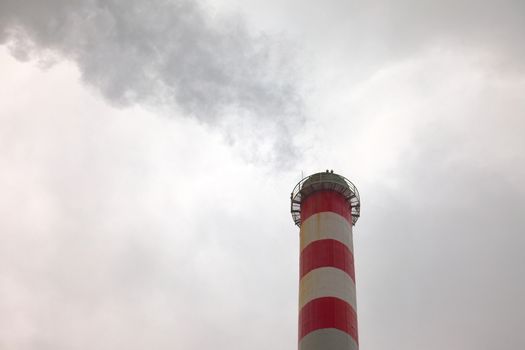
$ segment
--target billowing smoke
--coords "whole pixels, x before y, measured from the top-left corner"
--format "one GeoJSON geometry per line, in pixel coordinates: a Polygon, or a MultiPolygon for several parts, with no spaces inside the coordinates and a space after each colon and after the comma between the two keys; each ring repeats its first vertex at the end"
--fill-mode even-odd
{"type": "Polygon", "coordinates": [[[272,147],[282,147],[282,154],[291,151],[291,146],[281,140],[288,138],[290,126],[300,116],[300,100],[295,85],[292,69],[282,43],[262,35],[253,35],[240,20],[232,16],[213,16],[195,1],[178,0],[126,1],[73,0],[25,1],[3,0],[0,4],[0,44],[8,44],[13,54],[20,59],[38,59],[44,63],[63,58],[73,61],[77,64],[85,82],[99,90],[108,101],[117,106],[137,104],[152,106],[170,114],[184,113],[208,124],[227,126],[229,137],[257,128],[273,131],[272,147]],[[231,131],[232,126],[242,125],[243,130],[231,131]]]}

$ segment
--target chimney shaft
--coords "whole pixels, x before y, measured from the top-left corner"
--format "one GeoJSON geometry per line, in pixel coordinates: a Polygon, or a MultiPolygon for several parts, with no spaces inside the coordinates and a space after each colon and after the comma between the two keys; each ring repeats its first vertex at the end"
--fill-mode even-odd
{"type": "Polygon", "coordinates": [[[358,344],[354,261],[353,254],[352,228],[360,215],[360,204],[358,191],[352,183],[342,176],[328,172],[314,174],[301,180],[292,193],[292,215],[296,224],[300,227],[300,277],[299,300],[299,350],[358,350],[358,344]]]}

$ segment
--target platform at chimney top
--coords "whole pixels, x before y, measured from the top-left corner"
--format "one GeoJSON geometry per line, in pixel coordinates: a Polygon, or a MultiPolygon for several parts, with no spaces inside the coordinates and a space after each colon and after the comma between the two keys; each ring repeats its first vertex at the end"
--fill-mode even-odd
{"type": "Polygon", "coordinates": [[[300,210],[301,200],[310,194],[317,191],[326,190],[335,191],[343,195],[351,207],[352,219],[352,224],[355,225],[360,215],[360,200],[359,193],[354,184],[344,177],[326,169],[326,172],[321,172],[313,174],[302,179],[294,188],[291,194],[291,212],[293,221],[297,226],[301,226],[301,219],[300,210]]]}

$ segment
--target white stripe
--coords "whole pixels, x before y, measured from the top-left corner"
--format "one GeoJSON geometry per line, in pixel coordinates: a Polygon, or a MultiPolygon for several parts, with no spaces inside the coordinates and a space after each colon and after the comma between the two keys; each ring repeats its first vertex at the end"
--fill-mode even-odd
{"type": "Polygon", "coordinates": [[[299,293],[299,310],[307,303],[312,300],[322,297],[336,297],[345,301],[356,311],[356,291],[354,282],[347,273],[339,269],[331,267],[325,267],[312,270],[301,279],[299,293]]]}
{"type": "Polygon", "coordinates": [[[346,333],[337,329],[331,328],[320,329],[306,335],[299,343],[299,350],[358,350],[358,345],[352,337],[346,333]]]}
{"type": "Polygon", "coordinates": [[[353,253],[352,231],[352,227],[348,221],[341,215],[331,212],[320,212],[309,217],[302,223],[300,231],[300,247],[301,251],[309,244],[316,240],[327,239],[332,239],[337,240],[347,245],[351,252],[353,253]]]}

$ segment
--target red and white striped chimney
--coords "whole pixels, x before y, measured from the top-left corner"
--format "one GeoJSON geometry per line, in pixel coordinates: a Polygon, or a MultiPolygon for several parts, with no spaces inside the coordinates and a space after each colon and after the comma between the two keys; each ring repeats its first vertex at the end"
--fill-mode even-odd
{"type": "Polygon", "coordinates": [[[291,195],[291,211],[295,224],[300,226],[300,277],[299,300],[299,350],[358,350],[355,277],[353,251],[352,228],[360,214],[360,201],[357,189],[350,181],[343,177],[327,170],[325,173],[316,173],[301,180],[294,189],[291,195]]]}

